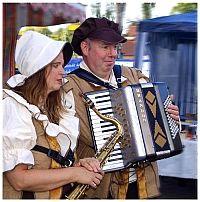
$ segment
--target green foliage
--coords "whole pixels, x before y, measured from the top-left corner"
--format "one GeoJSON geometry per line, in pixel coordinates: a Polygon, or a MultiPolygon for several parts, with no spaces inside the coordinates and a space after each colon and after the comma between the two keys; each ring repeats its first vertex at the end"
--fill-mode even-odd
{"type": "Polygon", "coordinates": [[[43,34],[47,36],[51,36],[52,32],[46,27],[44,27],[38,30],[38,33],[39,31],[42,35],[43,34]]]}
{"type": "Polygon", "coordinates": [[[20,30],[19,34],[21,35],[27,31],[33,30],[31,31],[36,31],[47,36],[51,37],[52,32],[46,27],[39,27],[30,26],[26,27],[21,30],[20,30]]]}
{"type": "Polygon", "coordinates": [[[43,34],[56,40],[67,41],[71,42],[73,34],[74,31],[71,31],[66,28],[68,27],[64,28],[61,28],[54,32],[52,32],[47,28],[49,27],[33,27],[29,26],[31,27],[26,27],[21,30],[19,34],[21,35],[27,31],[32,30],[32,31],[36,31],[43,34]]]}
{"type": "MultiPolygon", "coordinates": [[[[70,30],[69,31],[66,25],[66,28],[61,28],[54,32],[52,32],[47,28],[49,27],[38,27],[30,26],[28,27],[24,27],[24,28],[20,30],[19,35],[23,35],[26,31],[33,30],[31,31],[36,31],[52,38],[56,40],[66,41],[71,42],[74,31],[70,30]]],[[[73,53],[73,57],[80,57],[75,53],[73,53]]]]}
{"type": "Polygon", "coordinates": [[[174,7],[172,9],[171,14],[179,13],[183,13],[190,12],[196,10],[197,10],[197,3],[179,3],[174,7]]]}
{"type": "Polygon", "coordinates": [[[115,11],[115,7],[114,3],[109,3],[111,4],[106,4],[106,10],[105,15],[102,16],[104,17],[108,18],[106,19],[114,20],[114,18],[113,14],[115,11]]]}
{"type": "Polygon", "coordinates": [[[155,6],[155,3],[143,3],[142,6],[143,19],[146,19],[151,18],[151,17],[152,13],[151,15],[152,8],[156,7],[155,6]]]}
{"type": "Polygon", "coordinates": [[[96,16],[94,17],[100,18],[101,16],[101,3],[95,3],[97,4],[92,4],[91,7],[92,14],[96,16]]]}
{"type": "Polygon", "coordinates": [[[95,3],[97,4],[92,4],[91,6],[91,10],[93,15],[98,18],[105,17],[111,20],[114,20],[114,16],[113,15],[115,12],[115,4],[113,3],[107,3],[106,6],[106,10],[104,15],[101,14],[101,3],[95,3]]]}

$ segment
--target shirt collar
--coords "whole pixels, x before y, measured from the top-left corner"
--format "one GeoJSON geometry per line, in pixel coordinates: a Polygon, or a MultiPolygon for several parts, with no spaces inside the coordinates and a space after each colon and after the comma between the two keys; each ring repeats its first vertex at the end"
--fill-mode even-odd
{"type": "MultiPolygon", "coordinates": [[[[91,73],[96,76],[96,77],[104,82],[107,82],[114,87],[117,88],[117,84],[114,74],[113,70],[112,70],[109,80],[106,80],[99,77],[93,73],[85,63],[84,61],[81,61],[80,65],[80,69],[81,68],[91,73]]],[[[123,76],[121,76],[121,79],[122,83],[127,80],[127,78],[123,76]]],[[[95,86],[100,86],[97,84],[91,83],[95,86]]]]}

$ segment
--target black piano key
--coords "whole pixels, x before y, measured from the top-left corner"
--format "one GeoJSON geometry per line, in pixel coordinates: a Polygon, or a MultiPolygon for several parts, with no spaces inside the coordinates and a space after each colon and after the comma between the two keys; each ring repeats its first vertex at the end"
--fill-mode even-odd
{"type": "Polygon", "coordinates": [[[112,110],[111,112],[101,113],[104,115],[113,114],[112,110]]]}
{"type": "Polygon", "coordinates": [[[100,120],[100,123],[104,123],[109,121],[106,121],[100,120]]]}
{"type": "Polygon", "coordinates": [[[95,98],[96,99],[102,98],[109,97],[109,94],[105,95],[105,94],[101,95],[96,95],[95,98]]]}
{"type": "Polygon", "coordinates": [[[104,99],[106,100],[102,100],[96,101],[97,105],[99,103],[102,103],[110,101],[110,99],[104,99]]]}
{"type": "Polygon", "coordinates": [[[118,153],[116,153],[112,154],[112,153],[108,156],[110,157],[117,156],[122,154],[120,149],[118,153]]]}
{"type": "Polygon", "coordinates": [[[123,160],[123,158],[116,158],[114,159],[109,159],[108,162],[116,161],[119,160],[123,160]]]}
{"type": "Polygon", "coordinates": [[[101,107],[103,108],[99,108],[98,111],[103,111],[104,110],[111,109],[112,111],[112,107],[101,107]]]}
{"type": "Polygon", "coordinates": [[[106,125],[102,125],[99,127],[103,128],[107,127],[114,126],[111,122],[111,124],[109,123],[106,125]]]}
{"type": "Polygon", "coordinates": [[[102,133],[112,131],[116,131],[116,128],[112,128],[114,129],[110,129],[102,130],[102,133]]]}

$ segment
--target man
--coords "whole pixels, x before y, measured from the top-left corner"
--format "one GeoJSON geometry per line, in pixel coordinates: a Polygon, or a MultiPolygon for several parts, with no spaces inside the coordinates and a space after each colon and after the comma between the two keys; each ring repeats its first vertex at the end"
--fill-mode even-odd
{"type": "MultiPolygon", "coordinates": [[[[70,103],[72,107],[75,106],[76,114],[80,121],[80,134],[77,149],[77,157],[80,158],[94,156],[95,152],[85,106],[80,94],[87,92],[100,90],[108,88],[117,88],[121,86],[125,86],[136,83],[149,81],[139,70],[132,68],[122,67],[120,76],[119,70],[113,70],[114,65],[117,57],[117,44],[126,42],[126,40],[120,33],[118,24],[105,18],[88,18],[75,30],[72,41],[72,46],[77,54],[83,57],[83,61],[81,62],[79,70],[73,72],[67,76],[67,82],[64,86],[64,90],[67,92],[69,96],[74,97],[74,103],[70,103]],[[89,79],[92,77],[93,81],[89,79]]],[[[136,180],[136,176],[132,178],[133,183],[129,183],[131,178],[132,173],[128,169],[121,171],[109,173],[105,174],[103,179],[97,189],[88,191],[86,198],[97,198],[102,199],[111,198],[115,199],[136,198],[152,198],[159,195],[159,178],[157,174],[157,168],[156,163],[150,163],[150,165],[143,167],[145,168],[136,169],[137,175],[137,182],[136,180]]],[[[177,121],[179,118],[178,108],[172,104],[170,112],[177,121]]]]}

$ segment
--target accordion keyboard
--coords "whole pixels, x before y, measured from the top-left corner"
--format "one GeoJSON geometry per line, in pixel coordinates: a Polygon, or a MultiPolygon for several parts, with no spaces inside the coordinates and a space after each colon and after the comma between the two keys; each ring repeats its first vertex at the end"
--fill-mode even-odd
{"type": "Polygon", "coordinates": [[[171,133],[173,139],[179,131],[180,130],[179,126],[176,122],[169,114],[166,109],[167,109],[167,108],[171,103],[172,105],[172,101],[170,96],[168,96],[164,102],[163,104],[165,109],[166,116],[169,124],[169,129],[171,133]]]}
{"type": "MultiPolygon", "coordinates": [[[[93,110],[89,109],[90,116],[91,121],[90,123],[94,133],[93,138],[95,138],[96,148],[98,151],[104,145],[106,141],[110,136],[110,135],[116,131],[116,129],[114,125],[108,122],[106,122],[100,118],[96,114],[93,110]]],[[[93,95],[87,95],[94,103],[96,108],[104,115],[108,115],[112,117],[113,117],[113,112],[111,104],[110,96],[109,91],[104,91],[106,92],[101,92],[97,94],[93,95]]],[[[119,167],[124,168],[122,153],[119,144],[117,143],[114,148],[114,149],[111,153],[109,158],[107,162],[103,167],[103,170],[106,171],[112,170],[119,167]]]]}

